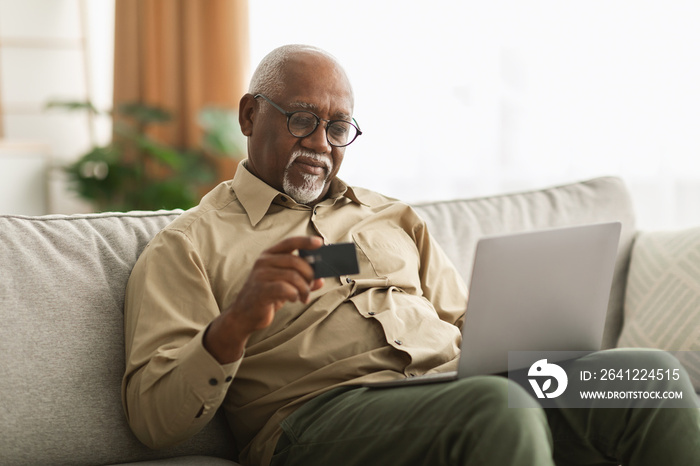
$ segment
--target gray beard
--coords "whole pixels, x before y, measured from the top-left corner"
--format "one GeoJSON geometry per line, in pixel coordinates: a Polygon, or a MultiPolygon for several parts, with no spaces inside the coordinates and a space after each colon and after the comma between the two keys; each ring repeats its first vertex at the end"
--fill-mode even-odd
{"type": "MultiPolygon", "coordinates": [[[[303,181],[301,185],[293,185],[289,178],[289,169],[296,158],[302,155],[320,161],[327,162],[327,159],[320,156],[315,153],[306,151],[298,151],[293,153],[289,162],[285,170],[283,181],[283,191],[299,204],[307,204],[312,202],[320,196],[325,186],[327,179],[316,175],[306,174],[302,175],[303,181]]],[[[327,173],[330,174],[331,168],[327,166],[327,173]]]]}

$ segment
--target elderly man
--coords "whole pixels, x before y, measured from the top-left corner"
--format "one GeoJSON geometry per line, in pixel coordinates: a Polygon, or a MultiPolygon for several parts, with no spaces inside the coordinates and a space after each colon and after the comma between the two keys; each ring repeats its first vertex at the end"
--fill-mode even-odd
{"type": "Polygon", "coordinates": [[[248,140],[248,159],[240,165],[233,180],[215,187],[195,209],[186,212],[153,239],[134,268],[128,286],[126,304],[127,365],[122,392],[128,420],[137,437],[152,447],[170,445],[195,434],[222,405],[231,424],[243,464],[348,465],[352,464],[433,465],[537,465],[564,464],[700,464],[700,422],[697,409],[652,409],[621,413],[614,410],[543,410],[522,390],[511,391],[526,408],[508,408],[508,379],[494,376],[476,377],[448,383],[378,390],[360,387],[363,382],[395,379],[456,368],[461,326],[467,297],[465,285],[411,207],[364,189],[351,188],[336,177],[347,148],[361,132],[353,117],[354,94],[343,68],[326,52],[309,46],[285,46],[271,52],[260,64],[240,105],[240,125],[248,140]],[[315,279],[312,268],[296,251],[339,242],[354,242],[361,267],[358,275],[315,279]]]}

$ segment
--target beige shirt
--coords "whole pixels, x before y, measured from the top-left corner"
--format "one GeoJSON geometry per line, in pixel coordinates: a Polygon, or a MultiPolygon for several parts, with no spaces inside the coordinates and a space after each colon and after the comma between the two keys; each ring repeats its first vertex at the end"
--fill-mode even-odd
{"type": "Polygon", "coordinates": [[[181,215],[152,240],[135,265],[128,284],[125,307],[126,369],[121,390],[129,424],[140,439],[155,448],[181,441],[199,431],[223,404],[241,454],[242,463],[267,465],[280,433],[279,422],[307,400],[337,386],[414,376],[422,373],[456,369],[461,325],[466,306],[466,286],[412,207],[367,190],[350,187],[335,179],[327,198],[313,207],[299,204],[255,177],[241,164],[233,180],[219,185],[203,198],[200,205],[181,215]],[[278,311],[272,325],[250,337],[243,359],[221,367],[202,345],[202,336],[209,323],[232,303],[260,253],[286,237],[301,235],[321,235],[326,243],[355,242],[361,271],[358,275],[326,278],[324,288],[313,292],[309,304],[287,303],[278,311]]]}

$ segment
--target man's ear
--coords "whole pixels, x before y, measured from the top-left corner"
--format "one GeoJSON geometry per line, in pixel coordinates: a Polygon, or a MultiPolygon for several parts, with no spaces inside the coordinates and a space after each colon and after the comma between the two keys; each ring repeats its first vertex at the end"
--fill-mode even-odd
{"type": "Polygon", "coordinates": [[[239,105],[239,122],[243,135],[248,137],[252,134],[253,126],[253,122],[256,105],[255,97],[251,94],[247,93],[241,99],[239,105]]]}

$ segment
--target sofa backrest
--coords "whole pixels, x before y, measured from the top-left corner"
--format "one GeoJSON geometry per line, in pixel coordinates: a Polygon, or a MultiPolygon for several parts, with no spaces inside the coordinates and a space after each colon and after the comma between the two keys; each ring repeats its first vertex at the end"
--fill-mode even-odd
{"type": "Polygon", "coordinates": [[[601,177],[594,179],[545,189],[470,199],[426,203],[415,206],[415,210],[425,219],[433,236],[441,245],[468,283],[477,240],[481,237],[489,235],[521,232],[539,229],[618,221],[623,224],[603,341],[604,348],[615,347],[622,325],[622,311],[627,273],[631,250],[636,233],[634,211],[630,195],[623,181],[615,177],[601,177]]]}
{"type": "Polygon", "coordinates": [[[136,212],[125,214],[106,214],[38,217],[0,216],[0,465],[73,464],[110,464],[193,454],[205,454],[230,458],[232,453],[230,435],[222,415],[193,439],[175,448],[153,451],[142,445],[131,432],[126,422],[121,403],[120,384],[124,369],[123,305],[126,282],[137,257],[150,239],[180,212],[136,212]]]}

